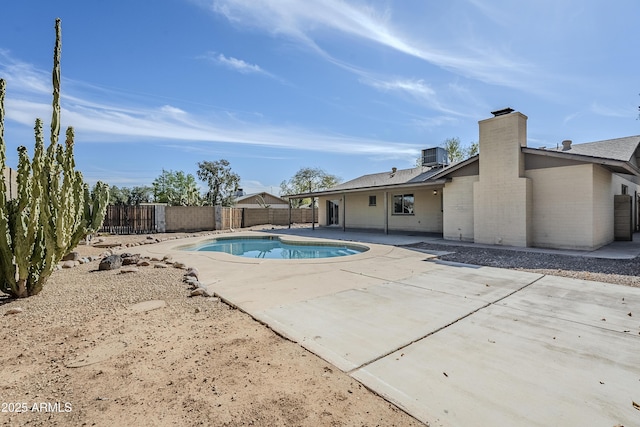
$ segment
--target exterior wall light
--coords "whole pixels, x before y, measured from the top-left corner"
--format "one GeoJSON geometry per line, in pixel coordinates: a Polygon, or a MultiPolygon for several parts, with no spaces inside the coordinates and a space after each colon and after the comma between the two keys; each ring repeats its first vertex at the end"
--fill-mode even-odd
{"type": "Polygon", "coordinates": [[[438,190],[433,190],[433,194],[436,195],[438,194],[438,190]]]}

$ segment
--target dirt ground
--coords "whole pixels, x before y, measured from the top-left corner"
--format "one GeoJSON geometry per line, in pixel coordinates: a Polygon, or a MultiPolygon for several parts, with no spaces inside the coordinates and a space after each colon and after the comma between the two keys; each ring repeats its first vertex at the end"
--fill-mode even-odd
{"type": "MultiPolygon", "coordinates": [[[[341,371],[297,345],[282,338],[247,315],[213,298],[189,297],[190,291],[182,281],[184,270],[173,268],[138,267],[138,271],[124,274],[119,270],[98,271],[98,260],[55,272],[39,295],[23,300],[0,300],[0,379],[0,423],[9,426],[81,426],[152,426],[194,425],[217,426],[417,426],[422,424],[373,393],[341,371]],[[164,307],[148,311],[134,305],[149,300],[163,300],[164,307]],[[16,308],[23,309],[19,314],[6,314],[16,308]]],[[[102,243],[145,241],[146,236],[109,236],[102,243]]],[[[83,256],[102,254],[106,249],[82,245],[76,250],[83,256]]],[[[134,246],[126,251],[136,253],[134,246]]]]}

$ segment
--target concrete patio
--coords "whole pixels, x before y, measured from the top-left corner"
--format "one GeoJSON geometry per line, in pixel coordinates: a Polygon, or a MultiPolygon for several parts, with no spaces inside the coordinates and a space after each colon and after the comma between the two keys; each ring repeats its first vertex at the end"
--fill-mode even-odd
{"type": "MultiPolygon", "coordinates": [[[[190,252],[178,250],[181,246],[207,239],[195,238],[172,241],[137,248],[146,256],[172,254],[174,259],[199,268],[201,282],[226,301],[242,309],[277,332],[317,354],[423,422],[435,426],[506,425],[573,426],[596,425],[640,425],[640,411],[632,403],[640,401],[640,289],[516,271],[441,262],[429,254],[404,249],[392,245],[425,241],[425,237],[347,234],[342,237],[369,243],[370,250],[357,256],[319,260],[280,260],[246,259],[213,252],[190,252]]],[[[275,230],[291,239],[317,239],[324,235],[303,230],[275,230]]]]}

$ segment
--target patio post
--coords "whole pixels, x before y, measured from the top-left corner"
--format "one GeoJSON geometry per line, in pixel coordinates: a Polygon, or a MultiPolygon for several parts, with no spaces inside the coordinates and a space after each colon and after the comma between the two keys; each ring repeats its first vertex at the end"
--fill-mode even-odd
{"type": "Polygon", "coordinates": [[[292,211],[292,205],[291,198],[289,198],[289,204],[288,208],[289,210],[288,212],[289,216],[288,225],[288,229],[291,229],[291,225],[292,211]]]}
{"type": "Polygon", "coordinates": [[[388,200],[388,193],[386,190],[384,193],[384,230],[385,234],[388,234],[389,211],[388,200]]]}
{"type": "Polygon", "coordinates": [[[342,220],[343,228],[343,232],[346,232],[346,193],[343,193],[342,198],[343,211],[342,220]]]}
{"type": "Polygon", "coordinates": [[[312,230],[315,230],[315,197],[311,197],[311,201],[312,217],[312,230]]]}

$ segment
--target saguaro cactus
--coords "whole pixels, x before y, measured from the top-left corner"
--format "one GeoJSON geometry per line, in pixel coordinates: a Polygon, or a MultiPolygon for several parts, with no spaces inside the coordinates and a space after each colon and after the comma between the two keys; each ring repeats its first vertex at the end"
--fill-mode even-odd
{"type": "MultiPolygon", "coordinates": [[[[109,193],[107,185],[99,181],[92,196],[80,172],[76,171],[73,153],[74,137],[73,127],[67,128],[65,147],[58,144],[60,129],[60,83],[61,21],[56,19],[56,37],[52,78],[53,84],[53,110],[51,124],[50,143],[45,152],[42,120],[35,119],[35,146],[33,160],[29,160],[25,146],[18,147],[18,198],[6,201],[6,182],[3,174],[0,180],[0,290],[14,297],[26,297],[39,293],[61,258],[78,244],[84,236],[97,230],[103,222],[109,193]]],[[[4,130],[4,102],[6,83],[0,78],[0,170],[4,170],[6,165],[4,130]]]]}

